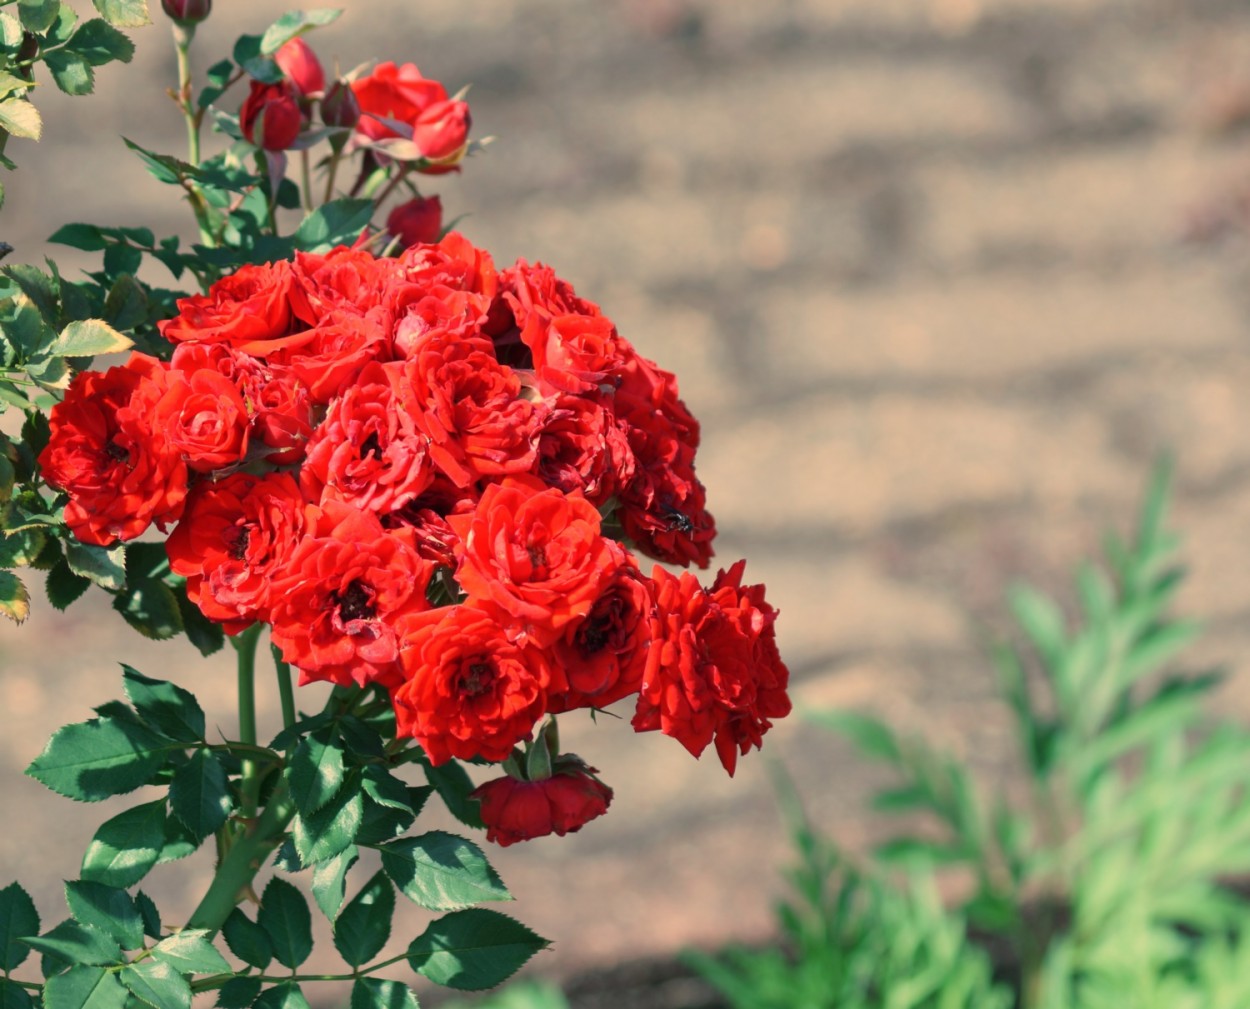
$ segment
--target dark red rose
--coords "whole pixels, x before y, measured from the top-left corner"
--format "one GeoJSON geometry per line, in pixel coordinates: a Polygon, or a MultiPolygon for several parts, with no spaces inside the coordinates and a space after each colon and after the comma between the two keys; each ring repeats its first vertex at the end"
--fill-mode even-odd
{"type": "Polygon", "coordinates": [[[436,766],[452,758],[503,761],[520,740],[527,738],[544,712],[546,692],[551,680],[551,670],[542,650],[511,641],[490,614],[465,606],[451,606],[434,610],[402,621],[404,682],[392,690],[398,735],[416,738],[436,766]]]}
{"type": "Polygon", "coordinates": [[[182,519],[165,541],[172,571],[187,578],[187,595],[209,619],[221,622],[229,633],[236,633],[256,620],[269,620],[271,584],[284,573],[289,556],[305,531],[305,501],[293,476],[277,472],[263,477],[238,472],[222,480],[200,482],[192,492],[182,519]]]}
{"type": "Polygon", "coordinates": [[[618,472],[628,470],[628,461],[632,456],[625,433],[619,428],[600,397],[586,397],[557,394],[546,399],[547,410],[539,431],[536,473],[546,484],[566,492],[581,491],[592,504],[600,507],[615,493],[618,472]]]}
{"type": "Polygon", "coordinates": [[[250,91],[240,111],[240,128],[246,140],[268,151],[285,151],[294,144],[300,132],[303,119],[299,103],[299,93],[288,80],[267,84],[254,80],[250,84],[250,91]]]}
{"type": "Polygon", "coordinates": [[[179,24],[186,26],[196,25],[206,19],[212,11],[212,0],[162,0],[162,7],[167,16],[179,24]]]}
{"type": "Polygon", "coordinates": [[[677,739],[697,758],[712,740],[726,770],[733,775],[738,755],[762,744],[762,735],[771,727],[771,720],[788,714],[792,705],[787,694],[788,670],[777,652],[774,626],[777,613],[765,600],[763,585],[741,587],[744,560],[719,573],[711,590],[704,590],[689,572],[675,577],[657,565],[652,575],[655,604],[651,643],[633,725],[637,732],[658,730],[677,739]]]}
{"type": "Polygon", "coordinates": [[[343,129],[354,129],[359,121],[361,113],[360,105],[350,85],[340,80],[336,80],[330,86],[321,102],[321,120],[326,126],[343,129]]]}
{"type": "Polygon", "coordinates": [[[535,781],[526,781],[507,776],[491,780],[478,787],[470,796],[481,803],[481,816],[487,830],[487,840],[505,846],[518,842],[552,834],[560,836],[577,831],[589,821],[605,813],[613,797],[613,791],[594,777],[595,769],[582,766],[575,765],[558,771],[549,778],[535,781]]]}
{"type": "Polygon", "coordinates": [[[288,558],[282,575],[274,581],[271,591],[272,638],[287,662],[301,670],[301,684],[323,679],[344,686],[378,683],[391,688],[402,681],[396,623],[403,617],[430,608],[425,594],[433,566],[418,556],[404,530],[386,531],[375,516],[340,502],[328,501],[318,510],[307,534],[297,543],[288,558]]]}
{"type": "Polygon", "coordinates": [[[441,237],[443,212],[440,198],[436,195],[429,197],[416,197],[393,208],[387,217],[387,231],[398,239],[402,247],[408,247],[420,243],[436,244],[441,237]]]}
{"type": "Polygon", "coordinates": [[[521,477],[488,486],[471,514],[451,517],[449,523],[459,536],[457,578],[472,604],[492,612],[514,640],[533,642],[543,648],[553,643],[568,624],[587,615],[621,563],[614,544],[600,535],[600,513],[580,495],[567,495],[546,487],[534,477],[521,477]]]}
{"type": "Polygon", "coordinates": [[[82,542],[104,546],[139,536],[154,522],[163,528],[181,516],[187,491],[188,471],[181,453],[154,422],[156,406],[169,386],[164,364],[153,358],[135,352],[125,365],[99,372],[87,371],[74,376],[63,401],[52,408],[50,415],[51,438],[38,459],[45,481],[69,494],[64,521],[82,542]]]}

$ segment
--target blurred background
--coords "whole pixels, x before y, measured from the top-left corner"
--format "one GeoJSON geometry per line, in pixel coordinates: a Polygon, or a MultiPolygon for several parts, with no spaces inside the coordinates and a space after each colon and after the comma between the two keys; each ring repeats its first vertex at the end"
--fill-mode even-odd
{"type": "MultiPolygon", "coordinates": [[[[748,557],[747,580],[766,582],[799,705],[871,708],[970,757],[987,777],[1010,776],[1008,722],[995,704],[986,644],[1003,628],[1001,591],[1018,577],[1064,592],[1064,570],[1097,547],[1104,526],[1127,527],[1153,461],[1168,448],[1177,454],[1177,517],[1193,572],[1183,601],[1208,627],[1197,658],[1234,665],[1250,643],[1250,241],[1250,7],[1233,0],[615,0],[578,4],[547,0],[346,0],[342,20],[308,38],[324,62],[412,61],[453,90],[470,83],[475,136],[497,139],[459,175],[431,181],[449,217],[504,265],[519,257],[547,262],[608,313],[638,349],[678,375],[685,400],[705,427],[698,468],[720,528],[719,561],[748,557]]],[[[562,735],[617,791],[611,812],[579,833],[489,853],[519,901],[510,911],[556,943],[532,968],[555,978],[733,940],[766,941],[785,847],[765,764],[778,759],[793,771],[817,821],[853,848],[873,836],[861,802],[871,783],[847,747],[795,717],[778,726],[730,782],[712,756],[697,763],[672,739],[631,733],[625,720],[567,718],[562,735]]],[[[26,626],[0,626],[0,773],[8,817],[0,834],[0,884],[17,877],[33,889],[47,926],[95,825],[108,813],[62,801],[20,773],[55,728],[119,693],[119,661],[193,687],[224,732],[233,732],[233,654],[204,661],[184,642],[147,643],[91,595],[64,615],[38,600],[26,626]]],[[[69,277],[94,258],[43,241],[61,223],[137,224],[192,238],[190,213],[123,148],[119,134],[157,151],[182,154],[182,122],[164,90],[176,77],[167,24],[154,2],[156,25],[135,31],[136,61],[99,71],[95,96],[69,100],[49,87],[36,98],[47,122],[43,142],[15,141],[0,238],[16,247],[10,262],[54,256],[69,277]]],[[[261,31],[289,2],[219,3],[196,37],[199,71],[225,54],[236,34],[261,31]]],[[[206,853],[152,874],[164,908],[190,910],[213,868],[206,853]]],[[[1225,698],[1230,709],[1250,715],[1250,686],[1233,676],[1225,698]]],[[[267,683],[262,717],[276,732],[276,694],[267,683]]]]}

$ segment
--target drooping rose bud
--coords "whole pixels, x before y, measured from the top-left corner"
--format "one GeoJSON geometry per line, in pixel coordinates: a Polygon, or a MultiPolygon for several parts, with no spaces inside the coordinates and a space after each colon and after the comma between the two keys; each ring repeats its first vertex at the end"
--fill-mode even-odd
{"type": "Polygon", "coordinates": [[[349,129],[354,128],[360,119],[361,111],[359,103],[350,85],[338,79],[330,87],[321,101],[321,120],[326,126],[349,129]]]}
{"type": "Polygon", "coordinates": [[[487,829],[487,839],[502,846],[554,833],[560,836],[579,830],[584,824],[605,813],[614,793],[593,776],[594,769],[582,765],[561,769],[549,778],[536,781],[524,781],[508,776],[487,781],[469,796],[480,801],[482,820],[487,829]]]}
{"type": "Polygon", "coordinates": [[[240,128],[245,138],[250,142],[270,151],[282,151],[291,147],[300,133],[302,118],[294,86],[285,80],[275,84],[266,84],[253,80],[249,94],[240,111],[240,128]]]}
{"type": "Polygon", "coordinates": [[[167,15],[178,24],[185,26],[195,25],[206,19],[211,12],[212,0],[162,0],[162,8],[167,15]]]}
{"type": "Polygon", "coordinates": [[[387,220],[387,232],[398,238],[402,247],[407,248],[420,243],[437,243],[441,237],[442,227],[442,208],[440,198],[436,195],[431,197],[418,197],[397,206],[389,213],[387,220]]]}
{"type": "Polygon", "coordinates": [[[463,155],[471,122],[468,104],[463,101],[450,100],[434,103],[421,113],[414,122],[413,140],[423,158],[444,165],[456,163],[463,155]]]}
{"type": "Polygon", "coordinates": [[[274,60],[287,78],[304,97],[319,94],[325,90],[325,75],[321,63],[312,49],[301,37],[295,37],[283,44],[275,54],[274,60]]]}

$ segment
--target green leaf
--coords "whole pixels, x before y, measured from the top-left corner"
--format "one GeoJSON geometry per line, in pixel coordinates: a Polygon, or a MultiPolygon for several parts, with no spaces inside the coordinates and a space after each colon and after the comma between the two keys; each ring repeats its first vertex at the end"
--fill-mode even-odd
{"type": "Polygon", "coordinates": [[[95,927],[118,942],[123,949],[132,950],[142,948],[144,929],[142,920],[133,900],[125,890],[86,880],[65,882],[66,901],[72,916],[80,924],[95,927]]]}
{"type": "Polygon", "coordinates": [[[478,829],[485,828],[480,815],[480,805],[477,801],[468,799],[469,795],[476,787],[462,766],[456,760],[451,760],[439,766],[425,766],[425,773],[428,781],[435,788],[453,816],[463,824],[478,829]]]}
{"type": "Polygon", "coordinates": [[[146,637],[156,640],[167,640],[179,634],[183,629],[178,601],[172,589],[162,581],[154,579],[128,579],[125,588],[114,598],[114,607],[130,625],[146,637]]]}
{"type": "Polygon", "coordinates": [[[226,772],[213,753],[206,749],[197,749],[187,762],[175,770],[170,787],[170,810],[190,831],[197,840],[214,833],[226,820],[232,808],[226,772]]]}
{"type": "Polygon", "coordinates": [[[333,922],[339,913],[345,897],[345,883],[348,872],[358,859],[358,850],[355,845],[351,845],[333,858],[315,865],[313,869],[312,890],[314,899],[328,920],[333,922]]]}
{"type": "Polygon", "coordinates": [[[141,917],[144,934],[153,939],[159,939],[162,931],[160,914],[153,900],[144,891],[137,891],[134,897],[136,907],[141,917]]]}
{"type": "Polygon", "coordinates": [[[133,329],[145,321],[148,313],[147,297],[143,288],[131,275],[123,274],[115,281],[106,298],[103,312],[106,322],[117,330],[133,329]]]}
{"type": "Polygon", "coordinates": [[[296,850],[303,865],[314,865],[332,858],[351,845],[362,823],[363,815],[363,799],[357,780],[353,776],[328,804],[310,815],[299,814],[292,825],[292,836],[296,850]]]}
{"type": "Polygon", "coordinates": [[[273,55],[288,41],[310,29],[330,24],[342,14],[342,9],[314,9],[307,11],[293,11],[285,14],[267,28],[260,40],[259,52],[264,55],[273,55]]]}
{"type": "Polygon", "coordinates": [[[265,990],[253,1004],[254,1009],[311,1009],[298,984],[288,982],[265,990]]]}
{"type": "Polygon", "coordinates": [[[192,991],[189,983],[174,966],[155,958],[149,958],[124,967],[120,973],[120,980],[132,994],[153,1009],[191,1009],[192,991]]]}
{"type": "Polygon", "coordinates": [[[89,845],[83,859],[82,875],[84,879],[119,887],[128,887],[138,882],[155,865],[165,841],[165,800],[161,799],[132,808],[104,822],[97,831],[89,845]]]}
{"type": "Polygon", "coordinates": [[[421,906],[433,911],[454,910],[485,901],[505,901],[513,899],[480,849],[466,839],[439,830],[413,838],[405,838],[380,847],[383,869],[405,895],[421,906]]]}
{"type": "Polygon", "coordinates": [[[305,218],[298,227],[293,236],[298,247],[306,251],[325,251],[337,245],[353,241],[370,222],[373,212],[373,203],[366,199],[341,199],[324,204],[305,218]]]}
{"type": "Polygon", "coordinates": [[[32,899],[18,883],[14,882],[0,891],[0,970],[6,973],[21,965],[29,954],[29,947],[19,938],[37,934],[40,927],[40,919],[32,899]]]}
{"type": "Polygon", "coordinates": [[[63,796],[82,801],[97,801],[112,795],[127,793],[149,782],[165,763],[168,743],[138,723],[112,718],[101,718],[62,727],[51,738],[43,751],[26,770],[27,774],[63,796]]]}
{"type": "Polygon", "coordinates": [[[57,609],[62,611],[82,596],[91,583],[90,580],[73,572],[63,558],[49,570],[45,585],[45,590],[50,603],[57,609]]]}
{"type": "Polygon", "coordinates": [[[415,995],[407,986],[395,981],[369,977],[362,977],[353,984],[349,1009],[420,1009],[415,995]]]}
{"type": "Polygon", "coordinates": [[[195,604],[191,603],[184,590],[177,590],[175,594],[184,631],[192,644],[206,657],[215,653],[223,647],[225,639],[224,631],[221,624],[206,618],[195,604]]]}
{"type": "Polygon", "coordinates": [[[863,714],[843,711],[822,711],[811,714],[811,719],[821,725],[845,736],[866,756],[889,762],[896,762],[901,759],[901,750],[892,729],[878,719],[863,714]]]}
{"type": "Polygon", "coordinates": [[[257,923],[248,918],[237,906],[227,918],[223,926],[222,933],[228,947],[239,959],[253,967],[263,970],[271,962],[273,955],[272,946],[265,930],[257,923]]]}
{"type": "Polygon", "coordinates": [[[36,1009],[36,1005],[31,995],[23,988],[13,981],[0,977],[0,1009],[36,1009]]]}
{"type": "Polygon", "coordinates": [[[130,62],[133,57],[135,49],[133,42],[125,35],[102,19],[96,18],[83,23],[74,33],[67,44],[68,50],[81,56],[92,65],[99,66],[115,61],[130,62]]]}
{"type": "Polygon", "coordinates": [[[104,588],[115,591],[121,589],[125,581],[124,556],[124,548],[120,545],[109,548],[86,544],[71,538],[65,542],[65,557],[70,568],[74,573],[86,577],[104,588]]]}
{"type": "Polygon", "coordinates": [[[262,983],[259,978],[238,976],[226,982],[219,991],[216,1005],[221,1009],[247,1009],[252,1006],[262,987],[262,983]]]}
{"type": "Polygon", "coordinates": [[[265,888],[257,920],[271,940],[275,958],[286,967],[294,969],[305,961],[312,951],[311,916],[306,902],[298,888],[274,876],[265,888]]]}
{"type": "Polygon", "coordinates": [[[311,814],[321,808],[338,792],[344,781],[344,768],[343,751],[333,739],[333,730],[328,728],[312,734],[300,741],[290,759],[287,772],[292,800],[301,814],[311,814]]]}
{"type": "Polygon", "coordinates": [[[462,990],[481,990],[500,984],[514,973],[536,952],[550,944],[521,923],[501,913],[484,909],[469,909],[451,913],[433,922],[409,947],[407,957],[412,969],[438,984],[462,990]]]}
{"type": "Polygon", "coordinates": [[[18,12],[23,26],[26,30],[35,34],[43,34],[56,20],[60,10],[60,0],[18,0],[18,12]]]}
{"type": "Polygon", "coordinates": [[[199,848],[202,838],[195,838],[182,821],[172,815],[166,818],[164,836],[164,843],[158,856],[157,863],[161,864],[179,860],[192,854],[199,848]]]}
{"type": "Polygon", "coordinates": [[[79,96],[89,94],[94,90],[94,75],[91,65],[85,57],[71,51],[62,49],[45,53],[44,59],[54,81],[61,91],[72,96],[79,96]]]}
{"type": "Polygon", "coordinates": [[[42,132],[42,118],[34,105],[24,98],[9,97],[0,102],[0,128],[13,136],[28,139],[39,140],[42,132]]]}
{"type": "Polygon", "coordinates": [[[29,593],[22,581],[12,571],[0,570],[0,613],[20,625],[29,616],[29,593]]]}
{"type": "Polygon", "coordinates": [[[185,929],[162,940],[152,948],[152,955],[169,964],[184,974],[204,974],[227,973],[231,971],[229,964],[211,942],[209,930],[204,929],[185,929]]]}
{"type": "Polygon", "coordinates": [[[61,227],[48,238],[49,243],[61,244],[84,251],[102,251],[109,244],[101,228],[97,226],[83,223],[71,223],[61,227]]]}
{"type": "Polygon", "coordinates": [[[378,871],[341,911],[334,923],[333,941],[344,961],[354,968],[366,963],[381,950],[389,938],[395,906],[395,892],[392,884],[384,872],[378,871]]]}
{"type": "Polygon", "coordinates": [[[122,961],[123,955],[119,944],[104,933],[93,927],[66,920],[43,935],[26,938],[26,942],[34,949],[51,955],[70,964],[111,965],[122,961]]]}
{"type": "Polygon", "coordinates": [[[101,319],[87,319],[69,323],[57,338],[50,350],[51,355],[59,357],[86,357],[123,351],[133,347],[133,342],[101,319]]]}
{"type": "Polygon", "coordinates": [[[58,317],[58,286],[55,279],[32,265],[26,264],[18,264],[4,268],[3,275],[14,281],[34,304],[45,321],[54,325],[58,317]]]}
{"type": "Polygon", "coordinates": [[[170,682],[149,678],[123,663],[124,692],[144,721],[171,738],[184,742],[198,742],[205,740],[206,722],[204,712],[195,697],[187,690],[170,682]]]}
{"type": "Polygon", "coordinates": [[[44,990],[44,1009],[124,1009],[127,999],[127,991],[115,973],[107,971],[98,966],[77,965],[48,979],[44,990]]]}
{"type": "Polygon", "coordinates": [[[377,803],[383,806],[416,814],[417,810],[413,809],[407,785],[380,765],[372,764],[365,767],[363,774],[363,786],[365,793],[377,803]]]}
{"type": "Polygon", "coordinates": [[[151,23],[146,0],[92,0],[96,9],[108,23],[116,27],[139,27],[151,23]]]}

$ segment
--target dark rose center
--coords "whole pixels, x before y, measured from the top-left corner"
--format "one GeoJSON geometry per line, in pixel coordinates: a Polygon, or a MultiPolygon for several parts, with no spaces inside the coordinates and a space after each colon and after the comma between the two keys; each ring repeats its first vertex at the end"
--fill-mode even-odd
{"type": "Polygon", "coordinates": [[[469,663],[461,681],[462,692],[468,697],[472,698],[477,697],[489,691],[493,678],[493,668],[489,663],[482,661],[469,663]]]}
{"type": "Polygon", "coordinates": [[[381,449],[380,442],[377,432],[371,432],[360,447],[360,458],[364,459],[370,456],[381,459],[383,453],[381,449]]]}
{"type": "Polygon", "coordinates": [[[358,579],[352,581],[344,591],[336,593],[334,597],[341,620],[345,623],[356,620],[372,620],[376,613],[374,605],[374,592],[358,579]]]}
{"type": "Polygon", "coordinates": [[[545,568],[548,564],[544,546],[540,544],[532,543],[526,546],[531,565],[535,568],[545,568]]]}
{"type": "Polygon", "coordinates": [[[104,453],[110,459],[116,462],[128,462],[130,457],[129,451],[124,447],[111,440],[104,445],[104,453]]]}
{"type": "Polygon", "coordinates": [[[624,607],[619,599],[611,598],[605,604],[597,605],[579,627],[575,636],[575,642],[580,653],[587,658],[610,646],[613,650],[619,652],[623,647],[625,634],[623,626],[623,620],[625,616],[624,607]]]}
{"type": "Polygon", "coordinates": [[[247,525],[238,525],[230,528],[225,534],[228,555],[235,560],[244,560],[248,547],[251,527],[247,525]]]}

